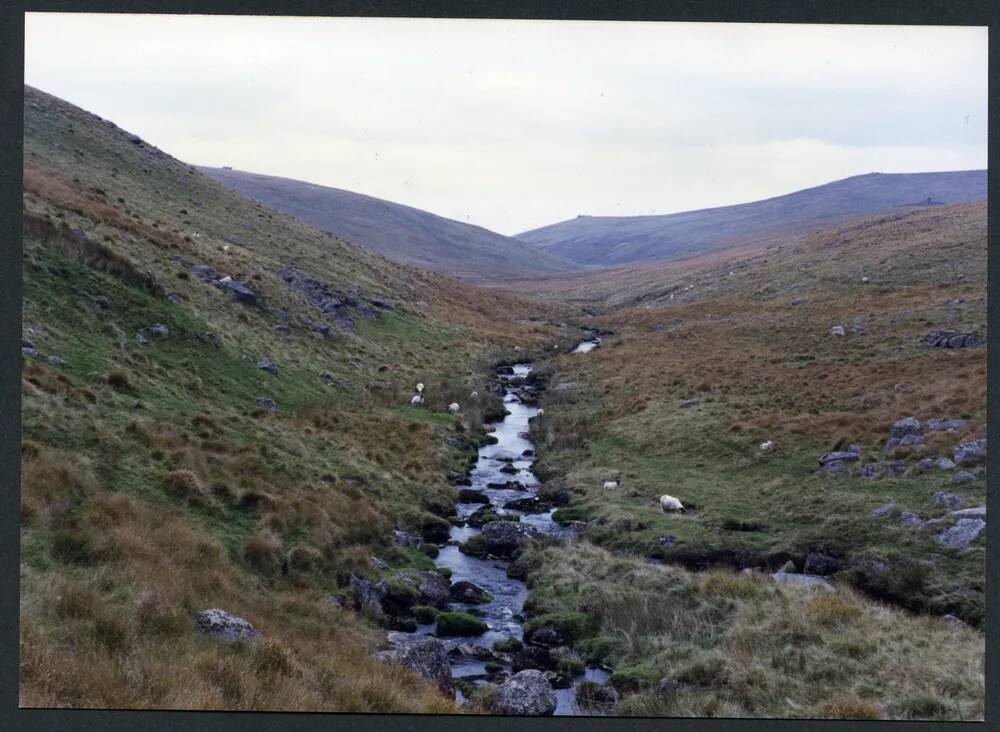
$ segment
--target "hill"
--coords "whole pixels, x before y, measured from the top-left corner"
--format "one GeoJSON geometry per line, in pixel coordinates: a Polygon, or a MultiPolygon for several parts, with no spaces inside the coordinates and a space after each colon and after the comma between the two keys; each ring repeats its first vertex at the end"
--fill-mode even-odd
{"type": "Polygon", "coordinates": [[[908,174],[874,173],[852,177],[762,201],[665,215],[630,217],[584,216],[519,234],[517,238],[582,265],[619,266],[647,261],[681,258],[712,250],[760,242],[777,236],[821,230],[854,218],[902,208],[934,207],[939,205],[985,200],[987,181],[986,170],[908,174]]]}
{"type": "Polygon", "coordinates": [[[30,87],[25,89],[24,121],[21,556],[21,704],[25,706],[452,711],[454,704],[413,673],[388,669],[372,658],[380,633],[353,611],[349,578],[434,569],[425,553],[394,544],[394,529],[438,535],[454,507],[453,477],[475,452],[484,412],[500,406],[487,389],[494,360],[547,339],[553,331],[546,308],[499,294],[484,298],[471,286],[389,261],[241,196],[112,123],[30,87]],[[192,613],[217,606],[248,620],[262,633],[262,643],[247,646],[208,642],[192,633],[192,613]],[[409,406],[416,382],[426,383],[426,407],[409,406]],[[445,409],[454,400],[464,407],[457,417],[445,409]],[[473,388],[483,395],[480,405],[468,401],[473,388]]]}
{"type": "Polygon", "coordinates": [[[481,227],[449,219],[411,207],[348,191],[289,179],[234,170],[199,166],[199,171],[238,192],[291,215],[339,238],[363,245],[395,261],[466,279],[501,279],[513,276],[529,276],[573,269],[574,265],[556,254],[540,250],[519,240],[501,235],[481,227]]]}

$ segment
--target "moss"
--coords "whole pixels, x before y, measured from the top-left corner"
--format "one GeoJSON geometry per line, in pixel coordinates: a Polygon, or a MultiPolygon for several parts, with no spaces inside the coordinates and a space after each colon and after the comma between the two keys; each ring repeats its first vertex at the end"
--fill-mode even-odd
{"type": "Polygon", "coordinates": [[[632,693],[651,688],[661,676],[654,667],[644,664],[636,664],[621,667],[611,675],[610,682],[619,692],[632,693]]]}
{"type": "Polygon", "coordinates": [[[465,554],[480,557],[486,556],[487,552],[487,540],[480,534],[475,534],[459,546],[459,551],[465,554]]]}
{"type": "Polygon", "coordinates": [[[457,611],[440,612],[436,620],[437,624],[436,633],[440,636],[473,636],[483,634],[488,628],[483,621],[468,613],[457,611]]]}
{"type": "Polygon", "coordinates": [[[544,628],[554,628],[564,640],[570,644],[574,643],[578,640],[593,634],[596,629],[594,621],[587,614],[577,611],[548,613],[531,619],[525,623],[524,630],[527,637],[544,628]]]}
{"type": "Polygon", "coordinates": [[[504,653],[515,652],[519,650],[523,647],[523,643],[515,637],[511,636],[507,638],[500,640],[494,642],[492,647],[495,651],[504,653]]]}
{"type": "Polygon", "coordinates": [[[590,517],[590,513],[588,509],[582,506],[570,506],[556,509],[552,515],[552,519],[558,523],[562,524],[574,521],[587,521],[590,517]]]}
{"type": "Polygon", "coordinates": [[[430,624],[435,622],[440,611],[436,608],[428,606],[417,605],[410,609],[418,623],[425,624],[430,624]]]}

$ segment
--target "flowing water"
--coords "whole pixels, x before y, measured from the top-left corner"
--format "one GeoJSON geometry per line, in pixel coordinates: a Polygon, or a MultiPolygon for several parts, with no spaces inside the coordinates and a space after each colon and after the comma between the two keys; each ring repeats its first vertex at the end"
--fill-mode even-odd
{"type": "MultiPolygon", "coordinates": [[[[511,374],[497,374],[503,387],[504,404],[509,413],[503,420],[487,427],[498,442],[480,447],[477,462],[467,478],[472,488],[484,492],[497,513],[517,514],[540,534],[570,539],[573,531],[552,521],[552,511],[539,514],[525,514],[519,511],[501,509],[506,502],[536,496],[540,482],[532,471],[534,445],[529,438],[529,420],[539,412],[536,406],[521,402],[524,388],[510,381],[528,376],[533,368],[530,364],[516,364],[511,374]],[[508,463],[518,470],[515,474],[501,471],[508,463]]],[[[478,636],[467,638],[442,638],[449,650],[462,643],[472,643],[489,648],[496,641],[510,637],[523,638],[523,606],[528,593],[524,582],[507,577],[508,560],[477,558],[460,552],[457,543],[466,541],[481,530],[467,525],[452,527],[451,542],[440,550],[435,564],[452,570],[452,581],[469,581],[488,591],[494,597],[489,603],[478,605],[451,602],[450,609],[471,611],[488,625],[489,630],[478,636]]],[[[584,679],[604,683],[609,675],[606,670],[589,666],[568,688],[555,690],[557,701],[556,715],[579,714],[575,701],[575,684],[584,679]]],[[[452,674],[456,680],[470,676],[475,683],[485,682],[485,661],[462,656],[452,657],[452,674]]],[[[457,515],[463,519],[483,507],[482,503],[458,503],[457,515]]],[[[435,624],[418,626],[416,634],[434,634],[435,624]]],[[[574,352],[586,352],[596,345],[581,351],[584,342],[574,352]]],[[[408,637],[412,634],[393,633],[397,637],[408,637]]],[[[506,663],[503,670],[508,673],[512,670],[506,663]]],[[[456,699],[464,701],[459,691],[456,699]]]]}

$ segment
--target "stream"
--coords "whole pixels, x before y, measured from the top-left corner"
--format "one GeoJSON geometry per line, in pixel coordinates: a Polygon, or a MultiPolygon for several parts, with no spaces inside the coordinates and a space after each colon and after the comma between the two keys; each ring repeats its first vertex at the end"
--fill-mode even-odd
{"type": "MultiPolygon", "coordinates": [[[[497,441],[479,448],[477,460],[463,487],[483,491],[497,514],[518,514],[521,522],[534,528],[537,533],[569,540],[573,534],[572,529],[562,527],[552,519],[553,510],[538,515],[502,508],[505,502],[537,496],[539,482],[532,470],[535,446],[529,438],[530,421],[538,412],[538,406],[521,402],[532,390],[521,382],[534,368],[528,363],[512,365],[510,374],[499,370],[497,376],[502,386],[504,406],[509,413],[500,421],[487,425],[487,430],[497,441]],[[513,474],[507,464],[517,470],[513,474]]],[[[528,592],[525,582],[507,577],[508,559],[479,558],[462,553],[457,545],[480,533],[480,529],[464,524],[452,526],[449,543],[440,550],[435,564],[452,570],[451,582],[469,581],[488,591],[494,597],[490,602],[477,605],[455,602],[450,604],[449,609],[471,612],[487,624],[488,630],[476,637],[441,638],[450,652],[461,644],[473,644],[490,648],[494,642],[511,637],[523,639],[525,619],[522,612],[528,592]]],[[[449,652],[453,678],[457,681],[465,680],[477,684],[495,682],[501,675],[512,673],[510,664],[504,662],[502,671],[488,675],[485,661],[449,652]]],[[[598,667],[588,667],[566,688],[556,688],[556,715],[582,714],[576,703],[576,684],[585,679],[602,684],[610,677],[609,672],[598,667]]],[[[435,633],[435,624],[419,625],[414,633],[391,633],[389,641],[435,633]]],[[[484,503],[456,503],[458,517],[464,519],[483,507],[484,503]]],[[[597,347],[599,340],[581,342],[573,352],[584,353],[597,347]]],[[[463,704],[464,697],[459,689],[455,699],[463,704]]]]}

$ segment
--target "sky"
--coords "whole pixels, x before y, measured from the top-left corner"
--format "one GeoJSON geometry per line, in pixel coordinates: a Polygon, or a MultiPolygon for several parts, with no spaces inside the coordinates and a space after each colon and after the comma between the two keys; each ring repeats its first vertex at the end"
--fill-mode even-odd
{"type": "Polygon", "coordinates": [[[679,23],[65,14],[26,15],[25,82],[113,121],[183,161],[294,178],[392,200],[510,235],[584,214],[617,216],[659,214],[756,200],[867,172],[916,172],[987,167],[987,29],[974,27],[679,23]]]}

